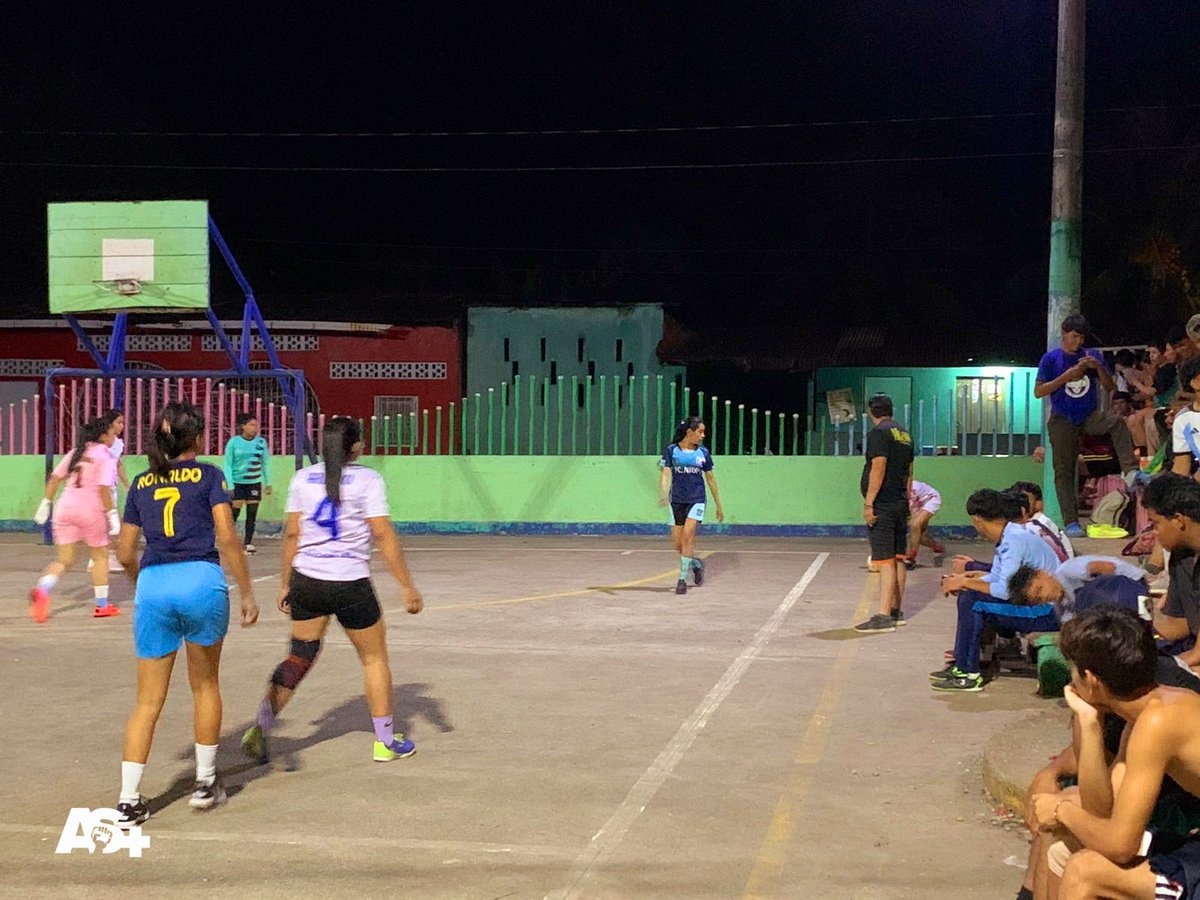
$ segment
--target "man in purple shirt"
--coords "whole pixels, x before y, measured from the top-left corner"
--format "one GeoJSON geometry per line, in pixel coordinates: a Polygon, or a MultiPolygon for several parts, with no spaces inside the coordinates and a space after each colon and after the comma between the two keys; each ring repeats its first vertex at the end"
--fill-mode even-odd
{"type": "Polygon", "coordinates": [[[1037,398],[1050,397],[1051,411],[1048,422],[1049,439],[1053,452],[1056,492],[1067,536],[1073,537],[1085,535],[1078,521],[1077,495],[1079,436],[1107,434],[1111,439],[1123,472],[1129,475],[1137,470],[1130,433],[1121,418],[1115,412],[1099,410],[1099,387],[1113,391],[1116,384],[1099,351],[1082,349],[1090,326],[1082,315],[1071,315],[1063,321],[1061,347],[1046,353],[1039,364],[1034,393],[1037,398]]]}

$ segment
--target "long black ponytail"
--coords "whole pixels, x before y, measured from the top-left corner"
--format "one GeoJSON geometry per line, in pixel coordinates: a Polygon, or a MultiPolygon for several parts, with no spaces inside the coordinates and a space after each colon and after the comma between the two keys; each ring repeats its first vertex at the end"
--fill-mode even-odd
{"type": "Polygon", "coordinates": [[[355,445],[361,441],[361,431],[357,421],[347,417],[334,417],[327,422],[322,435],[322,456],[325,467],[326,496],[335,504],[340,503],[340,487],[344,467],[352,460],[355,445]]]}
{"type": "Polygon", "coordinates": [[[79,431],[78,440],[68,467],[68,473],[76,475],[76,487],[82,486],[82,461],[88,447],[93,444],[99,442],[101,437],[108,431],[109,423],[103,418],[95,418],[86,422],[79,431]]]}
{"type": "Polygon", "coordinates": [[[686,418],[677,425],[672,442],[678,444],[686,435],[689,431],[697,429],[704,423],[702,417],[693,415],[686,418]]]}
{"type": "Polygon", "coordinates": [[[204,433],[205,421],[202,411],[189,404],[173,402],[163,407],[149,441],[147,455],[151,471],[159,477],[168,477],[171,467],[171,462],[183,454],[196,449],[200,436],[204,433]]]}

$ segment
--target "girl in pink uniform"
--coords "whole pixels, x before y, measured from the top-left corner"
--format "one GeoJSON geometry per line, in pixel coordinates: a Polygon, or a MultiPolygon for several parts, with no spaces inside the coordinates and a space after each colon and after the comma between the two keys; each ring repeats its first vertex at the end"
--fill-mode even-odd
{"type": "Polygon", "coordinates": [[[119,614],[120,610],[108,603],[108,548],[110,535],[117,534],[121,525],[113,501],[111,485],[114,481],[116,463],[110,452],[113,436],[105,419],[93,419],[82,427],[77,448],[56,466],[47,482],[45,493],[33,520],[43,525],[50,516],[51,504],[58,492],[60,485],[64,486],[62,497],[53,507],[52,530],[57,552],[56,560],[48,566],[31,593],[31,615],[35,622],[44,623],[48,616],[51,591],[62,575],[75,561],[77,543],[87,543],[93,563],[91,575],[96,599],[94,617],[106,617],[119,614]]]}

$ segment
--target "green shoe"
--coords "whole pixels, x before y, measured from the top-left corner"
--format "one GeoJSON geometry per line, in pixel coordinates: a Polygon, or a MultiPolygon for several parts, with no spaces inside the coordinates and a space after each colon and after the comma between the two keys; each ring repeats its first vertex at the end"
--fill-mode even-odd
{"type": "Polygon", "coordinates": [[[242,738],[241,745],[247,756],[259,764],[266,764],[269,760],[269,748],[267,739],[260,726],[256,725],[246,731],[242,738]]]}
{"type": "Polygon", "coordinates": [[[379,741],[374,742],[373,760],[379,762],[385,762],[412,756],[416,751],[415,744],[400,734],[396,734],[391,745],[386,745],[379,741]]]}
{"type": "Polygon", "coordinates": [[[964,674],[958,671],[954,676],[931,684],[931,688],[935,691],[944,692],[978,692],[983,690],[983,680],[981,674],[964,674]]]}

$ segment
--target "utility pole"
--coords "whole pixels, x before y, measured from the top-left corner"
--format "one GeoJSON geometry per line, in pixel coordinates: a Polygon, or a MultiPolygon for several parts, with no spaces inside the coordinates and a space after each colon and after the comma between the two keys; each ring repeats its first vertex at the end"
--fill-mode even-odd
{"type": "MultiPolygon", "coordinates": [[[[1052,195],[1052,212],[1047,317],[1047,351],[1060,345],[1060,328],[1063,318],[1081,311],[1082,216],[1082,172],[1085,35],[1086,0],[1059,0],[1052,195]]],[[[1048,442],[1042,481],[1047,514],[1055,520],[1061,517],[1054,485],[1052,454],[1048,442]]],[[[1043,402],[1043,422],[1048,418],[1050,403],[1048,397],[1043,402]]]]}

